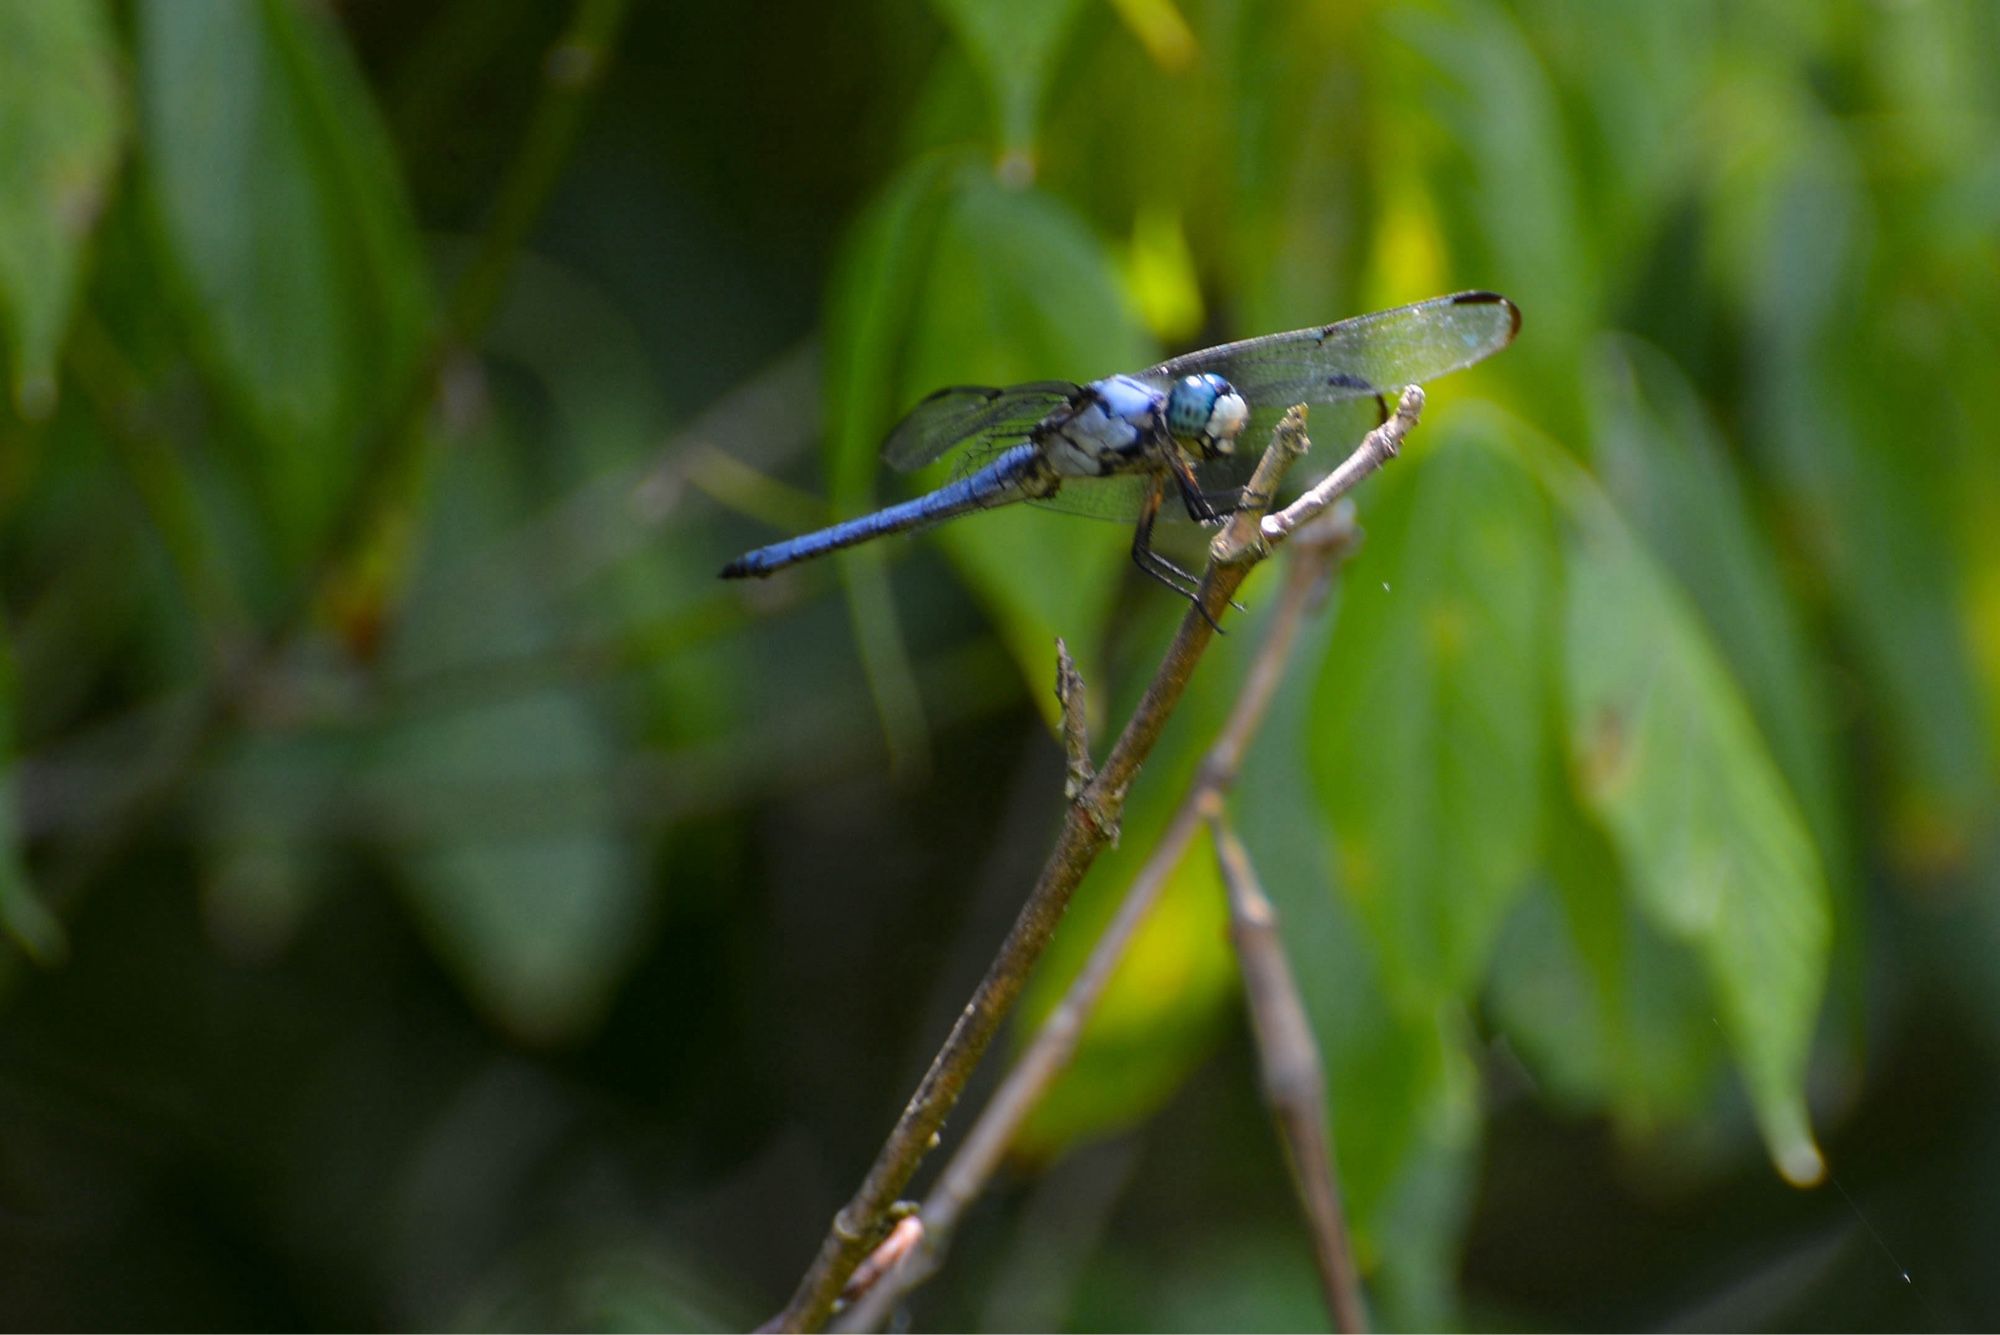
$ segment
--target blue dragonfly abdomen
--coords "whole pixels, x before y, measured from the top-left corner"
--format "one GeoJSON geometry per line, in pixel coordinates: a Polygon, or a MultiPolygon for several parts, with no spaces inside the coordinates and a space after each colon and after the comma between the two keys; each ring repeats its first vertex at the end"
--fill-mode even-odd
{"type": "Polygon", "coordinates": [[[724,578],[761,577],[799,562],[885,535],[917,529],[966,513],[1053,494],[1057,482],[1038,446],[1024,443],[1003,451],[985,466],[924,495],[839,524],[753,550],[729,563],[721,572],[724,578]]]}

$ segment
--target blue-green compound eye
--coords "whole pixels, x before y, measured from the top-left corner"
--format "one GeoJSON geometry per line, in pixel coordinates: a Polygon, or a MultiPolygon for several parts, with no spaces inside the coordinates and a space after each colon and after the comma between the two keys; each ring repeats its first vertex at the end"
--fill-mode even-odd
{"type": "Polygon", "coordinates": [[[1169,394],[1166,412],[1169,429],[1175,437],[1187,440],[1198,439],[1207,434],[1211,416],[1219,397],[1232,392],[1230,385],[1220,376],[1209,372],[1185,377],[1174,384],[1169,394]]]}

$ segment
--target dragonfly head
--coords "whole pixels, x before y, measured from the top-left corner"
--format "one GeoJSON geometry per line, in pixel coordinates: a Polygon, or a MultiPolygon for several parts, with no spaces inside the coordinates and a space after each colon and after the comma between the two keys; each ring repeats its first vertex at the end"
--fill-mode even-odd
{"type": "Polygon", "coordinates": [[[1169,429],[1176,439],[1192,443],[1203,460],[1230,454],[1249,417],[1248,404],[1223,377],[1211,372],[1186,376],[1176,382],[1169,392],[1166,414],[1169,429]]]}

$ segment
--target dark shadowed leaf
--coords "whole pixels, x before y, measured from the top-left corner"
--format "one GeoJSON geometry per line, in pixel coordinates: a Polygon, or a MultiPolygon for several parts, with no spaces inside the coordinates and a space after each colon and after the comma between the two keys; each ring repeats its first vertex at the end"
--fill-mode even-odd
{"type": "Polygon", "coordinates": [[[413,909],[438,953],[474,1002],[518,1036],[533,1041],[558,1041],[583,1034],[600,1017],[614,985],[633,957],[646,904],[632,857],[613,824],[615,794],[608,784],[609,747],[599,724],[583,702],[553,690],[514,700],[439,713],[399,728],[382,749],[379,801],[410,877],[413,909]]]}
{"type": "Polygon", "coordinates": [[[39,962],[56,963],[67,951],[66,937],[60,920],[36,897],[23,860],[17,813],[19,796],[16,779],[16,694],[18,680],[11,645],[0,641],[0,930],[20,949],[39,962]]]}
{"type": "Polygon", "coordinates": [[[258,482],[282,537],[296,545],[315,536],[354,475],[357,431],[405,377],[428,307],[415,234],[373,106],[332,29],[289,4],[239,0],[147,0],[138,7],[143,137],[166,250],[184,287],[184,310],[222,391],[252,429],[258,482]]]}
{"type": "MultiPolygon", "coordinates": [[[[618,748],[600,696],[568,673],[509,676],[505,669],[559,655],[567,625],[550,591],[525,578],[506,591],[467,600],[464,585],[418,583],[386,667],[390,707],[369,742],[360,791],[349,798],[371,836],[395,862],[412,911],[438,956],[478,1008],[518,1038],[555,1043],[584,1035],[599,1020],[639,948],[650,902],[620,804],[618,748]]],[[[453,513],[433,526],[424,573],[447,571],[474,552],[491,552],[505,515],[520,507],[520,481],[505,474],[503,438],[498,433],[458,456],[440,482],[459,499],[453,513]]]]}

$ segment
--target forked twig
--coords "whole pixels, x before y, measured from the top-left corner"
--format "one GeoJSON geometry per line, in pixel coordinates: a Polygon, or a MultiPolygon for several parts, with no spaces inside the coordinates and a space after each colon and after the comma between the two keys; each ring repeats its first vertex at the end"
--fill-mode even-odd
{"type": "Polygon", "coordinates": [[[1281,542],[1296,529],[1317,517],[1400,451],[1402,441],[1418,423],[1425,403],[1425,394],[1420,386],[1413,385],[1403,388],[1392,416],[1368,434],[1360,445],[1330,473],[1282,511],[1262,517],[1260,528],[1262,535],[1272,543],[1281,542]]]}
{"type": "MultiPolygon", "coordinates": [[[[1074,1053],[1082,1028],[1198,827],[1204,800],[1229,788],[1282,676],[1299,623],[1332,563],[1353,542],[1352,518],[1329,512],[1334,503],[1394,455],[1424,406],[1421,389],[1406,388],[1394,417],[1375,430],[1323,481],[1283,512],[1284,520],[1274,533],[1269,515],[1256,528],[1232,523],[1211,547],[1210,578],[1221,567],[1243,568],[1295,533],[1320,559],[1295,561],[1272,624],[1230,717],[1158,844],[1072,985],[1003,1082],[926,1199],[919,1214],[924,1229],[917,1242],[840,1321],[841,1329],[878,1330],[903,1297],[937,1271],[960,1217],[988,1183],[1027,1117],[1074,1053]]],[[[1281,424],[1249,494],[1272,496],[1276,483],[1263,470],[1281,450],[1304,450],[1303,413],[1295,408],[1281,424]]]]}
{"type": "MultiPolygon", "coordinates": [[[[1084,874],[1114,839],[1127,790],[1173,712],[1232,595],[1269,546],[1256,529],[1261,514],[1247,506],[1235,514],[1215,542],[1197,594],[1158,670],[1104,763],[1069,806],[1057,840],[1016,921],[888,1137],[857,1192],[839,1212],[792,1298],[765,1328],[791,1331],[816,1330],[824,1326],[851,1274],[879,1244],[890,1210],[923,1159],[1003,1019],[1011,1010],[1084,874]]],[[[1280,422],[1253,478],[1251,495],[1274,496],[1286,467],[1307,449],[1303,409],[1293,408],[1280,422]]]]}

